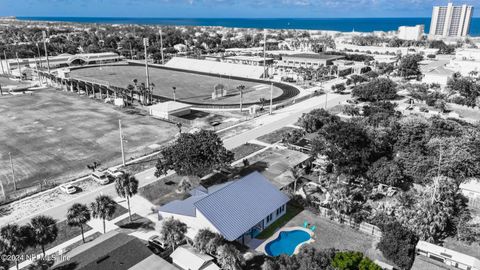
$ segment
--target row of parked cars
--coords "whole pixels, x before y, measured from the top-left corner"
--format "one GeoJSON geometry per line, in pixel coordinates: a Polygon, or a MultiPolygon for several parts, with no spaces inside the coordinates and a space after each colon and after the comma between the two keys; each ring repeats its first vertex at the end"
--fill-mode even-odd
{"type": "MultiPolygon", "coordinates": [[[[94,171],[90,176],[92,180],[102,185],[105,185],[109,183],[124,173],[123,171],[118,170],[118,168],[113,167],[103,171],[94,171]]],[[[60,185],[60,190],[68,194],[72,194],[76,192],[77,191],[77,187],[69,183],[64,184],[60,185]]]]}

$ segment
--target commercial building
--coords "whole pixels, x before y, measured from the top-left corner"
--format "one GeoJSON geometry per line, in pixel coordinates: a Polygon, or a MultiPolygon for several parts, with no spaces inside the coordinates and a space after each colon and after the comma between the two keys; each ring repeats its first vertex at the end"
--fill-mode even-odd
{"type": "Polygon", "coordinates": [[[238,241],[245,244],[286,213],[286,205],[289,200],[288,196],[283,193],[261,174],[256,171],[237,180],[215,185],[208,188],[200,186],[190,192],[191,196],[184,200],[175,200],[159,208],[159,218],[174,218],[186,223],[189,229],[187,237],[194,237],[200,229],[207,229],[220,234],[228,241],[238,241]]]}
{"type": "Polygon", "coordinates": [[[223,62],[237,64],[249,65],[256,66],[263,66],[267,65],[268,66],[273,64],[275,59],[271,58],[265,58],[258,56],[228,56],[223,59],[223,62]]]}
{"type": "Polygon", "coordinates": [[[45,57],[37,58],[11,59],[4,60],[0,61],[4,71],[8,71],[10,72],[16,69],[20,66],[20,68],[35,68],[36,66],[41,67],[47,68],[48,64],[52,68],[64,67],[77,65],[98,64],[109,63],[121,61],[125,58],[113,52],[106,52],[104,53],[99,53],[77,54],[74,55],[70,54],[61,54],[57,56],[49,56],[48,61],[45,57]]]}
{"type": "Polygon", "coordinates": [[[471,20],[473,13],[473,7],[465,4],[461,6],[454,6],[451,2],[446,6],[434,6],[433,9],[429,34],[429,38],[434,39],[440,37],[446,38],[447,37],[466,37],[469,33],[471,20]]]}
{"type": "Polygon", "coordinates": [[[462,75],[466,76],[471,75],[468,73],[475,72],[480,73],[480,49],[475,49],[457,49],[454,58],[450,60],[450,61],[446,66],[456,72],[460,72],[462,75]]]}
{"type": "Polygon", "coordinates": [[[423,25],[418,25],[414,26],[400,26],[398,30],[398,38],[404,40],[413,40],[417,41],[422,39],[424,34],[424,30],[425,26],[423,25]]]}
{"type": "Polygon", "coordinates": [[[308,68],[312,68],[316,69],[321,66],[325,66],[332,65],[333,61],[344,58],[344,56],[336,55],[319,54],[313,53],[304,53],[298,54],[286,55],[282,56],[282,60],[278,64],[278,66],[289,68],[301,68],[299,67],[308,68]]]}

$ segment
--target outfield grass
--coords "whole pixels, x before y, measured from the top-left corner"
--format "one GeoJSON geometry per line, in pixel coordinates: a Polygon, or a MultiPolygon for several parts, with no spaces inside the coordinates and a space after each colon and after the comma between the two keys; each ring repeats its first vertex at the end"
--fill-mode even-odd
{"type": "MultiPolygon", "coordinates": [[[[0,178],[5,182],[11,175],[8,152],[12,156],[18,188],[33,186],[45,180],[63,182],[70,180],[81,175],[85,175],[89,172],[86,165],[99,160],[104,168],[121,163],[121,156],[118,126],[118,119],[122,120],[125,150],[127,159],[155,151],[151,146],[155,144],[159,145],[172,139],[177,131],[175,125],[160,121],[147,116],[125,113],[113,106],[70,93],[53,90],[40,90],[31,95],[0,98],[0,137],[2,141],[0,145],[0,162],[6,166],[0,166],[0,178]]],[[[13,185],[9,184],[7,189],[12,190],[13,185]]]]}
{"type": "Polygon", "coordinates": [[[239,160],[264,148],[266,147],[256,144],[247,143],[231,150],[234,154],[234,158],[235,160],[239,160]]]}
{"type": "MultiPolygon", "coordinates": [[[[214,103],[218,104],[233,103],[240,103],[240,98],[239,91],[235,90],[240,84],[245,86],[243,98],[243,103],[258,102],[260,98],[270,99],[270,86],[268,85],[251,82],[229,79],[225,77],[210,76],[195,74],[187,72],[175,71],[151,67],[149,70],[150,81],[155,84],[154,93],[158,95],[173,98],[173,92],[172,87],[176,87],[176,98],[180,101],[187,101],[201,103],[214,103]],[[211,95],[216,84],[223,84],[228,90],[228,96],[217,100],[212,100],[211,95]]],[[[129,84],[133,84],[132,80],[136,78],[141,82],[145,82],[145,68],[141,66],[104,66],[102,67],[95,67],[72,70],[71,73],[72,77],[78,76],[97,79],[110,82],[114,86],[125,87],[129,84]]],[[[280,96],[283,92],[280,88],[274,87],[273,92],[273,98],[280,96]]]]}
{"type": "Polygon", "coordinates": [[[296,128],[288,127],[284,127],[282,128],[277,130],[270,133],[257,138],[260,141],[265,142],[271,144],[281,141],[284,135],[290,132],[296,128]]]}

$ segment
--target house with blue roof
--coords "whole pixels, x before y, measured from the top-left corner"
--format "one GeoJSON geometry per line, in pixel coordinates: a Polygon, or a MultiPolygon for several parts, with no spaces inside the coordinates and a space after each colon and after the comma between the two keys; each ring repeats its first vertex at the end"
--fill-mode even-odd
{"type": "Polygon", "coordinates": [[[191,196],[183,200],[175,200],[159,208],[158,214],[160,218],[164,219],[169,218],[174,218],[184,222],[193,233],[188,234],[193,237],[199,229],[207,229],[220,234],[228,241],[238,241],[241,243],[246,244],[253,238],[279,218],[285,214],[286,210],[286,205],[290,198],[282,192],[259,172],[254,172],[239,179],[206,188],[201,185],[190,192],[191,196]]]}

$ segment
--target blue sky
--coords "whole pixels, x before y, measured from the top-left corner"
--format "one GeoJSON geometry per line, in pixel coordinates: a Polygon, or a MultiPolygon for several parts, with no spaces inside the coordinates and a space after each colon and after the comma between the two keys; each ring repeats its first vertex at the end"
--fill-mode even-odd
{"type": "MultiPolygon", "coordinates": [[[[448,0],[0,0],[0,16],[38,16],[87,17],[164,17],[187,18],[251,18],[320,18],[343,17],[427,17],[431,16],[431,7],[436,4],[446,4],[448,0]]],[[[464,0],[453,3],[465,3],[480,7],[480,0],[464,0]]]]}

